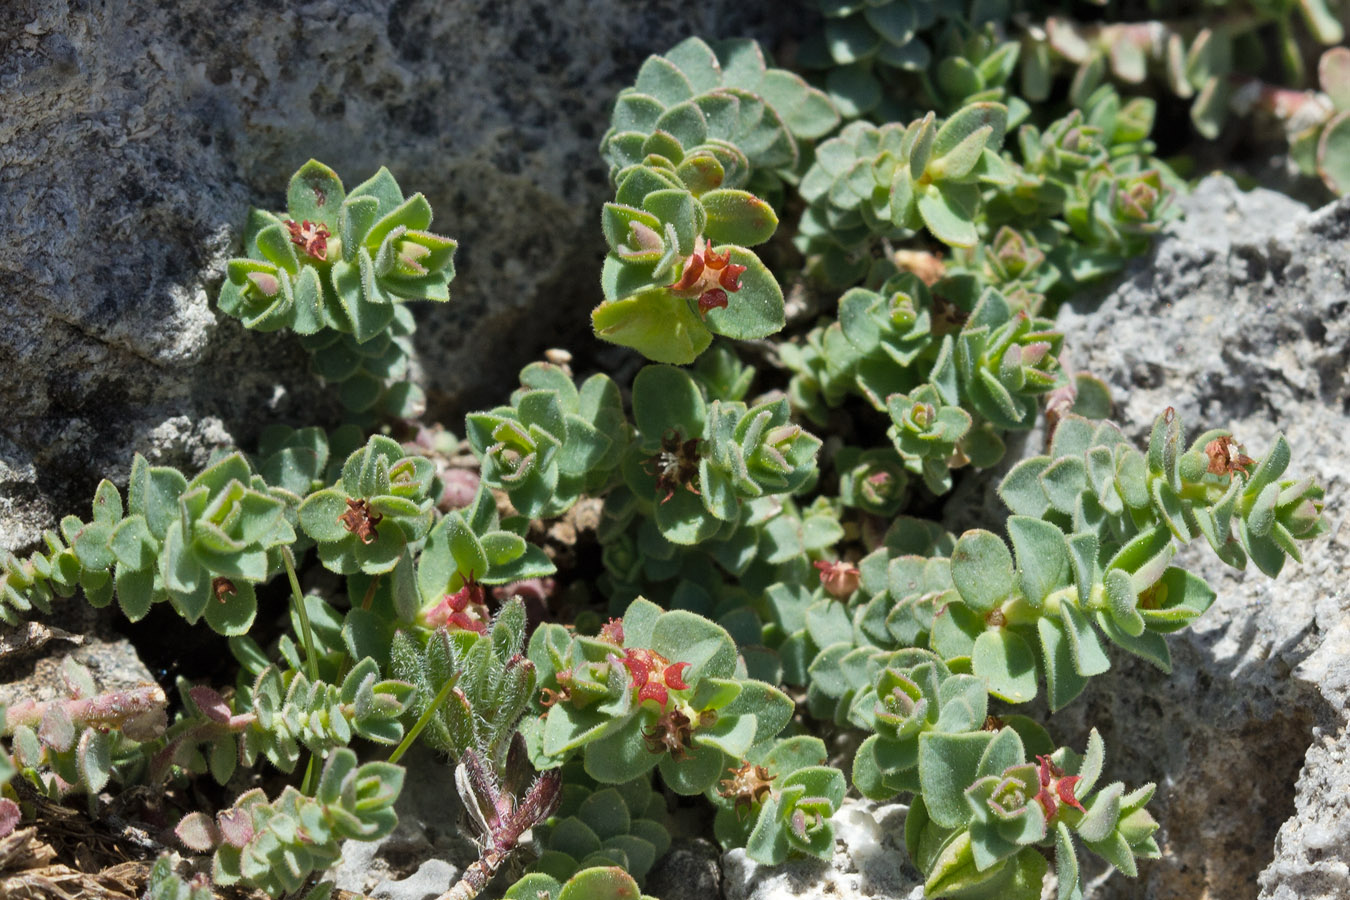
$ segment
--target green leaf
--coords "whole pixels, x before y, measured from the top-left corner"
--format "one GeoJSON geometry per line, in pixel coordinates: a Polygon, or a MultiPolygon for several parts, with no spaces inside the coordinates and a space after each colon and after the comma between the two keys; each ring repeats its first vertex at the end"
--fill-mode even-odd
{"type": "Polygon", "coordinates": [[[235,581],[234,591],[212,596],[205,609],[205,619],[210,627],[219,634],[230,636],[246,634],[253,624],[257,608],[257,600],[253,584],[243,581],[235,581]]]}
{"type": "Polygon", "coordinates": [[[686,682],[693,685],[703,677],[729,678],[735,670],[736,658],[736,646],[724,629],[703,617],[683,610],[674,610],[661,615],[653,628],[650,648],[673,662],[688,662],[692,666],[684,673],[686,682]]]}
{"type": "Polygon", "coordinates": [[[556,900],[638,900],[640,893],[638,886],[631,876],[618,867],[597,868],[586,869],[572,876],[556,896],[556,900]]]}
{"type": "MultiPolygon", "coordinates": [[[[659,762],[659,757],[648,750],[641,734],[642,719],[638,716],[631,716],[616,728],[586,743],[584,753],[584,766],[586,773],[597,781],[607,784],[621,784],[640,777],[651,770],[659,762]]],[[[550,710],[550,720],[553,714],[550,710]]]]}
{"type": "Polygon", "coordinates": [[[634,349],[655,362],[675,364],[690,364],[711,344],[712,335],[687,301],[664,288],[652,288],[621,299],[603,302],[592,311],[592,323],[597,336],[607,341],[634,349]]]}
{"type": "Polygon", "coordinates": [[[983,680],[992,694],[1011,703],[1027,702],[1035,698],[1038,689],[1036,654],[1021,636],[1006,629],[984,631],[976,640],[971,656],[973,674],[983,680]]]}
{"type": "Polygon", "coordinates": [[[995,736],[993,732],[978,731],[964,734],[946,734],[926,732],[919,736],[919,768],[922,795],[930,816],[935,823],[944,828],[956,828],[965,824],[969,809],[964,796],[965,789],[976,780],[980,759],[995,736]]]}
{"type": "Polygon", "coordinates": [[[1007,528],[1013,544],[1022,591],[1028,600],[1038,605],[1052,592],[1069,584],[1070,566],[1069,556],[1063,533],[1053,525],[1038,518],[1014,515],[1008,519],[1007,528]]]}
{"type": "Polygon", "coordinates": [[[923,188],[917,195],[917,207],[925,225],[937,239],[950,246],[966,248],[975,246],[979,237],[974,221],[979,201],[978,189],[971,185],[959,184],[930,184],[923,188]]]}
{"type": "Polygon", "coordinates": [[[976,612],[988,612],[1003,602],[1014,589],[1014,576],[1013,559],[1002,539],[988,530],[976,529],[965,533],[958,541],[951,554],[951,577],[964,602],[976,612]]]}
{"type": "Polygon", "coordinates": [[[731,262],[746,267],[739,280],[739,290],[727,293],[728,305],[724,308],[713,308],[707,312],[706,327],[718,335],[738,340],[753,340],[763,338],[780,331],[785,323],[784,300],[781,287],[768,269],[752,251],[736,246],[722,246],[716,252],[730,255],[731,262]]]}
{"type": "Polygon", "coordinates": [[[293,175],[288,186],[287,203],[289,216],[298,223],[307,220],[317,223],[323,223],[335,236],[339,231],[339,210],[346,197],[342,182],[332,169],[314,159],[310,159],[293,175]]]}
{"type": "Polygon", "coordinates": [[[1087,679],[1077,671],[1066,627],[1063,623],[1049,617],[1043,617],[1037,620],[1037,625],[1046,672],[1048,700],[1052,712],[1064,707],[1086,687],[1087,679]]]}
{"type": "Polygon", "coordinates": [[[777,228],[778,219],[772,207],[760,198],[746,191],[733,189],[711,190],[698,198],[708,216],[704,231],[705,238],[713,244],[730,244],[747,247],[756,245],[768,240],[777,228]]]}
{"type": "Polygon", "coordinates": [[[652,365],[643,367],[634,378],[633,387],[634,419],[646,446],[656,446],[668,430],[677,430],[684,439],[703,436],[706,428],[707,408],[701,391],[695,381],[685,371],[669,366],[652,365]]]}
{"type": "Polygon", "coordinates": [[[301,526],[310,537],[319,542],[337,542],[347,537],[351,534],[340,521],[340,517],[348,511],[347,496],[335,489],[327,489],[311,494],[302,504],[299,511],[299,521],[301,526]]]}

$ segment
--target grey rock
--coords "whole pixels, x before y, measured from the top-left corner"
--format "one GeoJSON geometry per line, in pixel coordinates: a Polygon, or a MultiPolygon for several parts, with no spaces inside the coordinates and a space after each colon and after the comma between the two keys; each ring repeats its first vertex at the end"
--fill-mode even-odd
{"type": "Polygon", "coordinates": [[[670,849],[655,865],[647,876],[642,892],[661,900],[718,900],[722,897],[721,874],[719,863],[720,852],[712,842],[706,839],[675,839],[670,849]]]}
{"type": "Polygon", "coordinates": [[[93,609],[81,598],[54,601],[52,618],[64,622],[65,628],[54,627],[48,622],[31,622],[15,628],[0,627],[0,706],[11,705],[21,700],[46,701],[70,696],[60,670],[67,656],[86,667],[98,688],[110,692],[154,683],[155,679],[139,657],[131,641],[112,630],[103,611],[93,609]]]}
{"type": "Polygon", "coordinates": [[[133,451],[146,452],[169,464],[195,466],[218,443],[250,445],[263,425],[278,421],[324,424],[338,415],[292,337],[253,334],[213,311],[214,296],[250,205],[281,206],[288,175],[309,156],[323,158],[353,184],[386,163],[407,190],[424,190],[439,215],[435,227],[461,241],[452,303],[420,310],[418,346],[433,411],[457,431],[465,408],[499,403],[515,384],[516,369],[556,342],[584,351],[604,247],[597,216],[610,188],[597,149],[615,93],[633,78],[642,60],[691,34],[774,38],[805,23],[771,3],[553,0],[444,3],[433,0],[315,0],[170,3],[148,0],[74,5],[58,0],[16,0],[0,5],[0,217],[8,226],[0,255],[0,351],[11,374],[0,386],[0,548],[24,548],[65,513],[82,511],[102,475],[125,478],[133,451]]]}
{"type": "Polygon", "coordinates": [[[880,900],[920,900],[923,896],[922,879],[909,863],[904,847],[903,827],[906,807],[896,804],[883,804],[847,798],[832,820],[836,841],[834,857],[828,862],[813,858],[793,859],[779,866],[764,866],[749,859],[742,848],[730,851],[722,857],[723,889],[726,900],[780,900],[827,897],[849,900],[856,898],[876,898],[880,900]]]}
{"type": "MultiPolygon", "coordinates": [[[[1188,214],[1105,300],[1064,308],[1058,318],[1075,366],[1102,378],[1113,388],[1118,422],[1142,446],[1154,417],[1169,405],[1178,410],[1191,436],[1206,427],[1228,426],[1255,457],[1283,430],[1294,451],[1289,476],[1314,475],[1326,488],[1331,533],[1306,548],[1304,564],[1290,563],[1277,580],[1227,568],[1203,546],[1191,546],[1177,563],[1200,573],[1219,592],[1215,604],[1194,626],[1170,638],[1174,672],[1169,676],[1122,652],[1112,654],[1114,672],[1093,680],[1085,694],[1047,721],[1057,740],[1081,748],[1091,727],[1099,727],[1106,741],[1108,777],[1134,785],[1153,780],[1161,786],[1151,808],[1161,823],[1162,860],[1141,863],[1140,881],[1097,873],[1088,892],[1092,898],[1256,898],[1282,898],[1345,897],[1350,891],[1345,852],[1350,843],[1350,812],[1342,801],[1350,778],[1346,765],[1347,615],[1350,605],[1342,568],[1350,546],[1345,499],[1350,488],[1350,320],[1346,314],[1350,283],[1350,201],[1312,213],[1267,190],[1243,194],[1225,177],[1204,180],[1186,202],[1188,214]]],[[[993,479],[971,487],[971,502],[988,510],[993,479]]],[[[1036,439],[1027,441],[1023,456],[1041,452],[1036,439]]]]}

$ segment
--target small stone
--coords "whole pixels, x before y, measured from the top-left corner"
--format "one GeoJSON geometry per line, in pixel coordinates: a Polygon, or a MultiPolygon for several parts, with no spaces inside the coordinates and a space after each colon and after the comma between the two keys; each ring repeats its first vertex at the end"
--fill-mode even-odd
{"type": "Polygon", "coordinates": [[[718,861],[720,854],[713,842],[700,838],[674,840],[668,853],[657,862],[647,876],[643,892],[661,900],[717,900],[722,890],[722,876],[718,861]]]}

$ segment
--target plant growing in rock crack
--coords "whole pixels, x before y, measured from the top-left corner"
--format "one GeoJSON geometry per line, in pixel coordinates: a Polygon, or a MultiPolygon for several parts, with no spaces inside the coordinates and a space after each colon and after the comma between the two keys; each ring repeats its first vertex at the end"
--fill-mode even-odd
{"type": "Polygon", "coordinates": [[[408,419],[419,415],[425,403],[417,386],[405,379],[414,322],[403,304],[412,299],[448,301],[456,242],[428,230],[433,219],[431,207],[421,193],[406,198],[391,173],[384,168],[348,193],[334,170],[312,159],[295,173],[289,184],[285,214],[253,209],[244,234],[244,257],[230,260],[218,307],[254,330],[271,331],[286,328],[302,336],[302,343],[313,356],[316,373],[336,386],[342,404],[358,415],[376,409],[385,414],[408,419]]]}
{"type": "MultiPolygon", "coordinates": [[[[394,829],[404,753],[418,739],[449,758],[480,856],[440,900],[472,900],[518,857],[527,873],[503,890],[510,900],[634,898],[681,826],[666,803],[701,804],[719,843],[765,865],[834,851],[834,817],[850,789],[876,801],[909,795],[904,841],[930,896],[1038,898],[1052,856],[1059,897],[1081,897],[1080,848],[1129,875],[1158,852],[1148,786],[1105,784],[1105,744],[1094,729],[1081,757],[1016,708],[1041,695],[1058,711],[1111,668],[1110,643],[1168,670],[1167,638],[1206,610],[1215,591],[1176,562],[1178,547],[1202,537],[1224,562],[1274,575],[1324,529],[1321,487],[1287,475],[1293,453],[1282,437],[1257,458],[1222,429],[1186,441],[1172,409],[1157,418],[1146,452],[1113,423],[1106,385],[1065,365],[1073,338],[1054,329],[1054,307],[1149,248],[1186,184],[1154,155],[1155,99],[1122,94],[1156,71],[1207,135],[1220,127],[1233,86],[1282,109],[1298,163],[1342,191],[1347,55],[1329,50],[1318,70],[1327,98],[1248,82],[1241,47],[1273,37],[1294,63],[1290,4],[1226,4],[1221,23],[1073,22],[1033,2],[949,8],[922,0],[819,1],[824,30],[796,55],[820,86],[770,64],[754,41],[689,39],[645,63],[616,101],[601,148],[615,191],[600,213],[606,243],[595,332],[652,360],[628,377],[571,370],[566,352],[525,367],[500,405],[467,415],[461,440],[423,417],[425,400],[412,380],[412,299],[447,300],[455,242],[434,233],[425,197],[406,197],[386,168],[348,193],[333,171],[312,160],[291,178],[285,214],[252,211],[218,306],[253,331],[292,330],[347,411],[340,428],[268,426],[253,453],[224,447],[196,474],[133,459],[126,487],[100,482],[89,521],[67,515],[29,556],[0,558],[0,615],[8,624],[76,593],[139,621],[159,602],[228,639],[234,681],[102,691],[81,666],[64,665],[67,698],[12,703],[0,718],[0,784],[18,779],[54,798],[148,784],[176,817],[180,845],[212,858],[212,882],[319,900],[345,840],[377,840],[394,829]],[[1002,478],[1008,539],[978,528],[957,536],[920,514],[969,471],[993,466],[1042,420],[1051,439],[1002,478]],[[213,810],[185,807],[194,776],[247,790],[213,810]],[[851,761],[827,750],[845,730],[860,740],[851,761]],[[266,790],[248,784],[265,760],[275,772],[266,790]]],[[[146,896],[196,900],[210,887],[158,860],[146,896]]],[[[1334,41],[1337,28],[1319,2],[1298,4],[1315,38],[1334,41]]],[[[0,836],[32,813],[9,786],[0,800],[0,836]]]]}

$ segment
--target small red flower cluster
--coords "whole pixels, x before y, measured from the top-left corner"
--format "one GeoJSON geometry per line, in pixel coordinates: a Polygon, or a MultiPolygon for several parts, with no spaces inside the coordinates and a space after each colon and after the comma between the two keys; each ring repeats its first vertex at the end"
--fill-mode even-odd
{"type": "Polygon", "coordinates": [[[1065,776],[1064,772],[1050,760],[1049,756],[1039,755],[1037,759],[1039,764],[1038,771],[1040,783],[1040,788],[1035,798],[1042,806],[1047,820],[1052,819],[1058,811],[1058,803],[1063,803],[1080,811],[1085,810],[1074,794],[1077,783],[1081,780],[1081,776],[1065,776]]]}
{"type": "Polygon", "coordinates": [[[297,245],[309,256],[320,261],[327,261],[327,241],[332,236],[327,227],[320,223],[313,223],[307,220],[300,223],[290,220],[285,220],[285,224],[290,234],[290,241],[297,245]]]}
{"type": "Polygon", "coordinates": [[[728,304],[727,293],[740,290],[740,275],[747,270],[745,266],[730,262],[729,250],[718,256],[711,247],[706,246],[701,236],[696,240],[694,253],[685,261],[682,277],[670,286],[671,290],[682,296],[697,297],[700,316],[706,318],[707,313],[714,308],[726,308],[728,304]]]}
{"type": "Polygon", "coordinates": [[[486,624],[489,618],[485,588],[471,576],[456,593],[445,595],[441,602],[423,614],[423,619],[428,628],[446,627],[455,630],[471,631],[481,634],[486,634],[486,624]]]}
{"type": "Polygon", "coordinates": [[[621,662],[630,672],[638,703],[652,699],[664,708],[669,698],[669,690],[686,690],[689,686],[683,679],[684,670],[691,666],[686,662],[673,663],[654,651],[642,648],[628,648],[621,662]]]}

